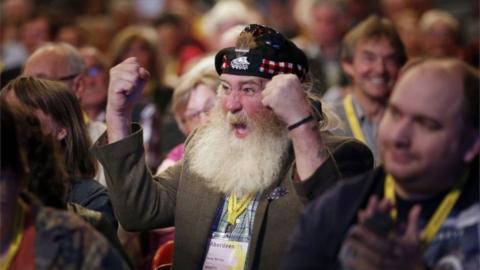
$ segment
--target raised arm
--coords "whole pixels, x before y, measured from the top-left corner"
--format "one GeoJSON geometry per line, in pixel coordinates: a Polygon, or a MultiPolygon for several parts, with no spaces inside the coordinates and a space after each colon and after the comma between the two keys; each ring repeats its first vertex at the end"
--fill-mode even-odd
{"type": "Polygon", "coordinates": [[[272,78],[262,93],[263,97],[262,103],[272,109],[277,116],[289,127],[289,134],[293,144],[296,163],[296,172],[301,180],[305,180],[314,173],[316,169],[322,165],[328,159],[328,153],[318,128],[318,124],[313,116],[313,112],[304,89],[296,75],[290,74],[280,74],[272,78]]]}
{"type": "Polygon", "coordinates": [[[147,70],[140,66],[135,58],[133,57],[127,59],[115,66],[110,71],[110,75],[106,113],[107,130],[108,138],[108,143],[112,143],[120,140],[131,134],[131,111],[140,94],[144,87],[145,83],[150,76],[147,70]]]}
{"type": "Polygon", "coordinates": [[[105,169],[105,174],[109,193],[115,213],[123,227],[128,230],[145,230],[165,226],[171,226],[173,222],[179,169],[170,170],[157,179],[153,178],[145,163],[142,130],[138,125],[131,125],[130,115],[134,104],[138,98],[149,75],[147,71],[138,64],[135,58],[129,58],[111,69],[110,74],[109,92],[107,108],[107,136],[103,135],[96,143],[92,150],[105,169]]]}

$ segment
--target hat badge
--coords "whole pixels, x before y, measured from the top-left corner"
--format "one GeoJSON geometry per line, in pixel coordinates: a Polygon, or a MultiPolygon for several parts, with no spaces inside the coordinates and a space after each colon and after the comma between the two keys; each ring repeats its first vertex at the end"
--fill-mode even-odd
{"type": "Polygon", "coordinates": [[[234,69],[243,70],[247,70],[250,64],[248,61],[246,56],[241,56],[243,57],[238,57],[232,60],[231,63],[231,68],[234,69]]]}

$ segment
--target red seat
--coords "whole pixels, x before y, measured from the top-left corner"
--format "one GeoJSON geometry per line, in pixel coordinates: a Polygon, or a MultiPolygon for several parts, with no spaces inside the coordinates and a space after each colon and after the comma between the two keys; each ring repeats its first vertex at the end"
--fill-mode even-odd
{"type": "Polygon", "coordinates": [[[171,269],[173,258],[173,249],[174,241],[170,240],[161,245],[156,251],[153,260],[152,265],[152,269],[155,270],[164,270],[171,269]]]}

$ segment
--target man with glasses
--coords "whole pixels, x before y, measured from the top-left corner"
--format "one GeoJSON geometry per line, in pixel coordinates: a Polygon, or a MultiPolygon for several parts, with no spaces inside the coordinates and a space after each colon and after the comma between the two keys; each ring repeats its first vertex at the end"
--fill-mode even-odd
{"type": "MultiPolygon", "coordinates": [[[[86,88],[85,81],[85,73],[86,69],[84,60],[77,49],[70,45],[65,43],[47,43],[36,50],[27,60],[25,64],[23,74],[36,77],[58,81],[65,82],[81,104],[86,88]]],[[[106,129],[106,125],[102,122],[91,120],[85,112],[84,118],[90,138],[92,142],[96,141],[106,129]]],[[[100,183],[106,185],[102,167],[100,165],[96,177],[100,183]]]]}
{"type": "Polygon", "coordinates": [[[318,106],[314,107],[302,82],[306,82],[308,67],[305,53],[273,29],[258,25],[248,25],[239,36],[236,46],[221,50],[215,57],[215,66],[221,81],[215,105],[210,112],[210,121],[194,132],[187,141],[183,160],[156,177],[152,177],[145,165],[142,146],[142,130],[129,122],[131,109],[150,74],[133,57],[112,68],[107,106],[107,136],[101,138],[94,149],[107,171],[109,188],[114,196],[112,200],[121,224],[128,230],[141,230],[176,225],[174,267],[183,269],[277,269],[297,217],[308,200],[319,195],[342,176],[354,175],[373,166],[373,158],[367,147],[352,139],[343,139],[318,131],[327,129],[327,117],[318,106]]]}
{"type": "Polygon", "coordinates": [[[89,46],[78,49],[85,62],[86,66],[85,79],[85,92],[81,102],[82,108],[92,120],[96,121],[105,122],[105,113],[108,89],[108,61],[105,55],[95,47],[89,46]]]}
{"type": "MultiPolygon", "coordinates": [[[[86,69],[84,60],[77,49],[65,43],[47,43],[39,48],[28,58],[24,68],[23,74],[36,77],[58,81],[66,83],[73,92],[79,101],[81,103],[85,93],[85,73],[86,69]]],[[[85,113],[85,119],[91,140],[94,141],[104,132],[106,128],[104,124],[100,122],[90,120],[85,113]]]]}

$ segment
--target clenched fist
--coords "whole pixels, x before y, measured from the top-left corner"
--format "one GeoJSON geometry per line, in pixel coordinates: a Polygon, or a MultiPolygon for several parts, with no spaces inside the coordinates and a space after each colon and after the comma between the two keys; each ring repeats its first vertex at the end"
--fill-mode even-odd
{"type": "Polygon", "coordinates": [[[130,123],[131,111],[146,83],[150,76],[147,70],[139,65],[136,58],[129,58],[110,69],[110,74],[106,115],[108,139],[110,143],[117,141],[129,135],[130,133],[130,123]]]}
{"type": "Polygon", "coordinates": [[[129,112],[143,89],[146,81],[149,79],[150,75],[147,70],[140,66],[135,58],[133,57],[127,59],[110,69],[110,76],[108,94],[108,101],[107,108],[112,112],[122,113],[125,112],[129,112]]]}
{"type": "Polygon", "coordinates": [[[265,88],[262,92],[263,97],[262,101],[263,105],[271,108],[278,117],[288,126],[292,125],[312,113],[310,105],[304,89],[297,76],[293,74],[282,74],[274,76],[267,84],[265,88]]]}

